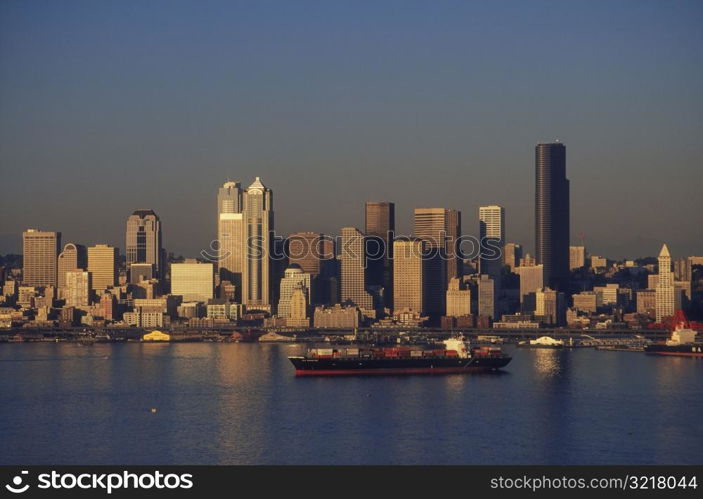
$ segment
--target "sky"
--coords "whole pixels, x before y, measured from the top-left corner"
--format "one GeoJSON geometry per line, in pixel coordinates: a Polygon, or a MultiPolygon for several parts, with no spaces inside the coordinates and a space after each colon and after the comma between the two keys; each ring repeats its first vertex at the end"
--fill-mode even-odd
{"type": "Polygon", "coordinates": [[[364,201],[394,201],[398,233],[410,233],[415,206],[461,209],[464,234],[478,234],[478,206],[498,203],[506,208],[507,240],[534,249],[534,145],[559,139],[567,147],[567,175],[571,182],[571,244],[578,244],[582,233],[589,253],[618,258],[656,255],[665,241],[675,257],[703,254],[703,2],[697,1],[529,1],[258,1],[174,0],[67,1],[3,0],[0,6],[0,254],[21,251],[21,232],[28,227],[62,231],[63,241],[90,244],[105,242],[124,248],[125,220],[134,209],[153,208],[162,220],[164,246],[175,253],[194,257],[215,238],[216,189],[229,178],[248,186],[258,175],[274,193],[275,226],[279,234],[308,230],[335,234],[344,226],[364,227],[364,201]]]}

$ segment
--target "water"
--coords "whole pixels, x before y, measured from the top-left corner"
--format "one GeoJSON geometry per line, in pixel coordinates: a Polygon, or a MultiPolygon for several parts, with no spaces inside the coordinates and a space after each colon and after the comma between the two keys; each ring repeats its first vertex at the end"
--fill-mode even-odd
{"type": "Polygon", "coordinates": [[[655,357],[637,353],[578,350],[511,350],[514,358],[504,374],[325,378],[295,378],[286,355],[301,353],[303,346],[244,344],[183,343],[169,344],[105,344],[40,343],[0,345],[0,464],[701,464],[703,402],[700,397],[703,363],[700,359],[655,357]]]}

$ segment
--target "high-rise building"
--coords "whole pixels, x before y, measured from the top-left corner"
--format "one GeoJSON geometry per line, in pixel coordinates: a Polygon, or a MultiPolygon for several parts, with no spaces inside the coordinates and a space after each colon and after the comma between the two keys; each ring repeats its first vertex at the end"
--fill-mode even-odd
{"type": "Polygon", "coordinates": [[[308,297],[307,293],[303,287],[298,287],[293,290],[290,300],[290,311],[286,319],[286,325],[290,327],[309,327],[310,321],[308,314],[308,297]]]}
{"type": "Polygon", "coordinates": [[[72,243],[67,243],[58,257],[58,269],[57,284],[60,294],[65,286],[66,271],[85,270],[87,266],[87,251],[85,246],[72,243]]]}
{"type": "Polygon", "coordinates": [[[658,259],[658,278],[656,288],[656,318],[657,322],[661,322],[665,318],[674,316],[675,310],[675,289],[671,261],[671,256],[668,247],[664,244],[660,252],[658,259]]]}
{"type": "Polygon", "coordinates": [[[382,252],[382,258],[378,258],[378,254],[374,254],[374,261],[369,264],[369,278],[370,284],[383,286],[385,307],[392,308],[393,286],[393,242],[395,231],[395,205],[391,202],[365,202],[365,234],[373,243],[377,250],[371,254],[382,252]]]}
{"type": "Polygon", "coordinates": [[[163,267],[162,256],[163,258],[161,223],[159,218],[153,210],[147,209],[135,210],[127,219],[126,230],[126,263],[128,268],[133,264],[153,264],[156,275],[160,276],[163,267]]]}
{"type": "Polygon", "coordinates": [[[505,243],[505,211],[503,207],[497,205],[479,206],[479,231],[481,244],[479,266],[480,273],[488,275],[494,280],[497,286],[499,282],[503,260],[503,255],[505,243]]]}
{"type": "Polygon", "coordinates": [[[504,251],[504,264],[510,267],[511,271],[515,272],[514,271],[516,267],[520,264],[520,260],[523,256],[522,247],[520,244],[514,243],[506,243],[504,251]]]}
{"type": "Polygon", "coordinates": [[[65,273],[65,288],[64,292],[65,302],[65,306],[69,306],[84,309],[90,305],[91,281],[91,273],[80,270],[72,270],[65,273]]]}
{"type": "Polygon", "coordinates": [[[99,312],[102,317],[107,320],[115,320],[117,317],[117,301],[114,294],[108,293],[104,293],[100,298],[99,308],[100,312],[99,312]]]}
{"type": "Polygon", "coordinates": [[[239,182],[228,181],[218,190],[217,209],[217,228],[218,232],[217,239],[217,266],[220,280],[231,282],[235,287],[235,298],[241,301],[241,292],[244,255],[244,230],[243,199],[244,193],[239,182]]]}
{"type": "Polygon", "coordinates": [[[290,265],[297,264],[306,273],[310,274],[312,278],[312,294],[309,298],[311,304],[327,304],[332,301],[330,295],[331,281],[336,273],[336,265],[334,239],[327,235],[313,232],[300,232],[289,235],[287,242],[289,247],[287,252],[290,265]]]}
{"type": "Polygon", "coordinates": [[[280,317],[289,317],[291,310],[291,299],[295,290],[301,288],[303,289],[306,295],[306,303],[310,303],[312,280],[312,275],[304,271],[296,264],[292,264],[284,271],[284,277],[280,282],[280,296],[277,309],[277,315],[280,317]]]}
{"type": "Polygon", "coordinates": [[[340,275],[341,284],[340,297],[342,303],[351,302],[363,310],[374,310],[373,296],[366,289],[366,243],[364,234],[356,228],[350,227],[341,228],[340,275]]]}
{"type": "Polygon", "coordinates": [[[206,303],[214,297],[214,265],[211,263],[204,263],[191,259],[187,259],[184,263],[171,263],[171,295],[182,296],[183,302],[202,302],[206,303]]]}
{"type": "Polygon", "coordinates": [[[485,274],[481,274],[477,280],[478,290],[478,315],[482,317],[487,317],[491,319],[496,319],[496,302],[495,281],[485,274]]]}
{"type": "Polygon", "coordinates": [[[98,244],[88,248],[88,270],[91,274],[92,280],[92,289],[96,291],[102,291],[117,284],[118,262],[119,257],[117,248],[104,244],[98,244]]]}
{"type": "Polygon", "coordinates": [[[446,317],[459,317],[471,315],[471,291],[461,278],[452,278],[449,283],[446,295],[446,317]]]}
{"type": "Polygon", "coordinates": [[[270,309],[274,293],[272,287],[276,272],[272,272],[273,234],[274,226],[273,195],[272,190],[268,188],[262,183],[260,178],[256,177],[254,182],[249,186],[243,197],[243,209],[244,239],[242,243],[243,254],[242,285],[242,302],[249,309],[270,309]]]}
{"type": "Polygon", "coordinates": [[[453,277],[458,277],[461,272],[461,264],[457,247],[461,233],[461,215],[459,211],[443,208],[416,208],[414,212],[414,236],[426,241],[426,257],[425,255],[428,297],[426,301],[426,313],[439,318],[445,311],[445,300],[448,280],[453,277]]]}
{"type": "Polygon", "coordinates": [[[562,325],[565,321],[565,302],[564,293],[558,292],[549,288],[542,288],[536,291],[536,301],[535,316],[541,316],[546,323],[552,325],[562,325]]]}
{"type": "Polygon", "coordinates": [[[544,284],[556,291],[569,292],[569,248],[570,234],[569,181],[566,177],[566,150],[563,143],[542,143],[536,146],[535,153],[536,170],[535,225],[536,259],[538,263],[544,265],[544,284]]]}
{"type": "Polygon", "coordinates": [[[530,294],[534,294],[537,290],[544,287],[544,282],[543,265],[532,265],[528,266],[521,266],[516,268],[515,271],[520,277],[520,301],[523,307],[526,311],[530,309],[530,304],[525,308],[526,303],[530,294]]]}
{"type": "Polygon", "coordinates": [[[147,263],[132,263],[130,266],[130,278],[129,280],[130,284],[138,284],[142,281],[148,281],[154,278],[154,265],[147,263]]]}
{"type": "Polygon", "coordinates": [[[28,286],[57,286],[57,263],[59,251],[61,243],[61,233],[42,231],[35,229],[27,229],[23,234],[23,277],[22,282],[28,286]]]}
{"type": "Polygon", "coordinates": [[[427,283],[427,269],[426,262],[423,257],[425,251],[426,241],[419,239],[404,238],[393,241],[393,274],[394,278],[393,291],[394,314],[406,310],[412,310],[421,314],[426,313],[428,296],[427,283]]]}
{"type": "Polygon", "coordinates": [[[582,268],[585,266],[585,246],[570,246],[569,253],[569,269],[574,270],[582,268]]]}

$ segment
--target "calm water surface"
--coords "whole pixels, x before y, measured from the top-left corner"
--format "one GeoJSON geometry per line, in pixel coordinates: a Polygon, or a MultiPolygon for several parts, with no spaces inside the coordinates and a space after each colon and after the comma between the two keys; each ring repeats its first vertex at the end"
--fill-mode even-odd
{"type": "Polygon", "coordinates": [[[703,444],[703,401],[700,395],[703,361],[699,359],[654,357],[636,353],[577,350],[511,350],[515,357],[503,374],[296,379],[286,356],[303,352],[304,346],[244,344],[101,344],[90,346],[66,343],[0,344],[0,464],[702,464],[703,444]]]}

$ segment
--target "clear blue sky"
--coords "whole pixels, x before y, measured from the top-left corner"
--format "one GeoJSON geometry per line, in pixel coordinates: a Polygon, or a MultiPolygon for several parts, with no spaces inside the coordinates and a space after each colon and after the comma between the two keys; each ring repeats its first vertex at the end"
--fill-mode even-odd
{"type": "Polygon", "coordinates": [[[341,226],[363,226],[364,200],[395,200],[399,230],[410,231],[414,206],[445,206],[462,210],[464,233],[478,233],[478,205],[496,203],[506,206],[508,239],[533,248],[534,144],[559,138],[567,147],[567,171],[571,181],[572,242],[583,232],[591,252],[615,257],[655,255],[664,240],[676,256],[703,254],[703,2],[627,1],[588,2],[348,1],[4,1],[0,2],[0,160],[3,188],[0,197],[0,253],[20,250],[22,229],[35,226],[64,232],[64,240],[85,243],[108,242],[124,248],[124,223],[134,208],[153,208],[163,220],[165,245],[176,253],[195,255],[214,237],[217,186],[229,178],[248,185],[257,174],[274,190],[277,231],[310,230],[336,233],[341,226]]]}

